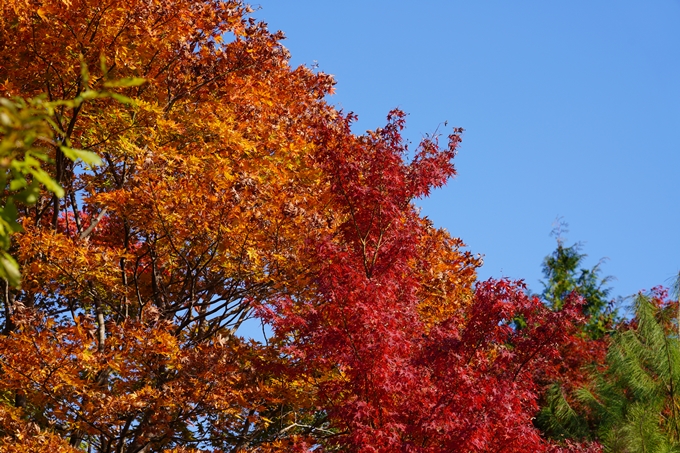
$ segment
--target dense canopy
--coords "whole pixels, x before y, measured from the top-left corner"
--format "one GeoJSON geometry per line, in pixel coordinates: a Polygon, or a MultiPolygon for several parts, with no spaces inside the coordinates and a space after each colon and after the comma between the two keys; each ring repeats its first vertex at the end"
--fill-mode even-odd
{"type": "MultiPolygon", "coordinates": [[[[21,287],[3,279],[0,346],[0,451],[130,453],[173,451],[258,452],[316,451],[409,452],[514,452],[601,451],[598,443],[551,440],[533,424],[548,387],[556,382],[571,390],[587,381],[582,366],[602,357],[602,343],[582,334],[584,300],[573,292],[555,312],[517,282],[501,281],[475,282],[480,259],[465,249],[462,241],[433,226],[412,203],[455,175],[453,161],[463,130],[454,128],[448,137],[432,135],[410,150],[401,136],[406,116],[397,110],[388,113],[386,125],[360,136],[351,132],[352,117],[326,102],[336,83],[331,76],[306,67],[291,68],[281,33],[272,33],[238,0],[10,0],[0,4],[0,97],[39,110],[38,123],[18,123],[20,128],[48,127],[30,145],[44,154],[41,167],[62,189],[47,186],[34,199],[16,198],[20,187],[6,186],[3,200],[16,199],[16,227],[8,250],[21,270],[21,287]],[[271,334],[261,342],[242,338],[238,327],[252,316],[268,324],[271,334]]],[[[22,161],[28,143],[15,139],[4,159],[22,161]]],[[[24,173],[28,185],[36,175],[24,173]]]]}

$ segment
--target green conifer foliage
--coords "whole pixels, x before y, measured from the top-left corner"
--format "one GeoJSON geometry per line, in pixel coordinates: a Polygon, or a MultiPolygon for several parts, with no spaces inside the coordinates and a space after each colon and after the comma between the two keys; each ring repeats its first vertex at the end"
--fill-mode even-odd
{"type": "Polygon", "coordinates": [[[612,335],[605,367],[594,373],[594,378],[590,385],[577,390],[573,395],[566,395],[557,387],[553,388],[548,397],[549,402],[540,415],[539,420],[548,426],[550,433],[558,437],[600,440],[607,452],[620,453],[643,453],[680,452],[680,343],[677,332],[677,301],[670,301],[665,291],[656,288],[650,295],[638,294],[635,304],[635,318],[612,335]]]}
{"type": "Polygon", "coordinates": [[[558,226],[551,234],[557,238],[557,248],[544,259],[542,269],[545,280],[541,282],[544,288],[542,295],[543,299],[550,305],[553,310],[560,310],[568,296],[575,291],[585,299],[586,303],[584,307],[585,313],[591,318],[585,328],[590,338],[601,338],[612,323],[616,314],[611,308],[609,299],[611,290],[607,285],[612,280],[612,276],[600,277],[602,260],[592,268],[582,267],[587,255],[581,252],[582,245],[578,242],[570,246],[565,246],[562,234],[566,231],[566,223],[560,220],[558,226]]]}

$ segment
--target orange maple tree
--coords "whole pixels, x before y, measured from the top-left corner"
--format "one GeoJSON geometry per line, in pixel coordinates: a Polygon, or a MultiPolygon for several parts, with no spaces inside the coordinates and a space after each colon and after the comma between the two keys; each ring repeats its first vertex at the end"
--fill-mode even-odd
{"type": "Polygon", "coordinates": [[[90,90],[110,89],[110,95],[81,104],[60,104],[50,115],[58,133],[42,147],[51,160],[43,168],[65,189],[63,198],[45,191],[32,206],[18,206],[22,232],[14,236],[12,250],[24,274],[20,289],[3,281],[0,347],[0,451],[131,453],[165,451],[486,451],[504,441],[513,452],[532,444],[538,452],[551,448],[531,425],[542,380],[560,362],[559,345],[572,342],[581,316],[575,308],[553,315],[510,282],[489,283],[473,291],[479,260],[463,249],[463,244],[421,217],[412,202],[455,175],[452,163],[462,130],[454,130],[442,148],[435,136],[422,141],[410,163],[400,132],[405,125],[402,112],[391,112],[385,127],[358,137],[349,130],[353,119],[326,103],[335,81],[328,75],[305,67],[291,68],[279,34],[252,18],[250,7],[238,0],[11,0],[0,4],[0,97],[73,99],[90,90]],[[264,342],[243,339],[236,330],[254,315],[271,325],[274,335],[264,342]],[[97,153],[103,165],[89,166],[65,156],[61,144],[97,153]],[[510,326],[516,315],[535,323],[523,331],[510,326]]]}

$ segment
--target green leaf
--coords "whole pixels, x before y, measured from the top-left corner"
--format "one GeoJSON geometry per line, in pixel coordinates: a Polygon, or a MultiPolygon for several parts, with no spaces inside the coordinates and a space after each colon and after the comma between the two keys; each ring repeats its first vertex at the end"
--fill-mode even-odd
{"type": "Polygon", "coordinates": [[[79,103],[86,100],[96,99],[102,97],[101,93],[98,92],[93,90],[87,90],[85,91],[84,91],[79,95],[77,99],[79,103]]]}
{"type": "Polygon", "coordinates": [[[64,189],[42,169],[36,169],[32,171],[32,173],[35,179],[44,185],[49,191],[53,193],[60,198],[64,196],[64,189]]]}
{"type": "Polygon", "coordinates": [[[18,215],[18,211],[12,197],[9,197],[4,208],[2,209],[2,213],[0,214],[4,220],[6,220],[8,227],[14,232],[21,231],[21,225],[16,222],[18,215]]]}
{"type": "Polygon", "coordinates": [[[102,52],[100,55],[100,67],[102,74],[104,74],[106,77],[108,74],[108,69],[106,61],[106,57],[104,53],[102,52]]]}
{"type": "Polygon", "coordinates": [[[83,82],[83,85],[87,85],[89,81],[90,77],[89,71],[86,63],[82,54],[80,55],[81,71],[81,78],[83,82]]]}
{"type": "Polygon", "coordinates": [[[12,197],[16,200],[29,206],[34,204],[37,202],[40,192],[39,185],[35,181],[21,192],[12,197]]]}
{"type": "Polygon", "coordinates": [[[142,78],[132,77],[130,78],[125,78],[117,80],[109,81],[104,83],[104,86],[109,88],[116,87],[128,87],[139,86],[146,83],[146,79],[142,78]]]}
{"type": "Polygon", "coordinates": [[[75,149],[63,146],[60,148],[64,155],[73,161],[80,159],[86,163],[90,165],[101,165],[102,161],[100,157],[95,153],[88,151],[75,149]]]}
{"type": "Polygon", "coordinates": [[[125,104],[136,105],[136,102],[132,99],[126,96],[116,93],[110,92],[112,93],[107,93],[111,96],[110,97],[120,102],[125,104]]]}
{"type": "MultiPolygon", "coordinates": [[[[32,158],[36,158],[45,162],[50,162],[52,161],[48,155],[44,153],[40,152],[36,152],[35,150],[32,150],[28,152],[27,151],[26,155],[31,157],[32,158]]],[[[36,163],[35,159],[31,162],[36,163]]]]}
{"type": "Polygon", "coordinates": [[[21,276],[17,262],[6,252],[0,250],[0,275],[8,281],[10,285],[16,287],[20,286],[21,280],[21,276]]]}
{"type": "Polygon", "coordinates": [[[5,98],[0,98],[0,105],[12,111],[12,112],[16,112],[16,104],[9,99],[5,98]]]}
{"type": "Polygon", "coordinates": [[[25,187],[29,184],[28,183],[24,178],[16,178],[18,179],[13,179],[10,183],[10,191],[16,191],[25,187]]]}

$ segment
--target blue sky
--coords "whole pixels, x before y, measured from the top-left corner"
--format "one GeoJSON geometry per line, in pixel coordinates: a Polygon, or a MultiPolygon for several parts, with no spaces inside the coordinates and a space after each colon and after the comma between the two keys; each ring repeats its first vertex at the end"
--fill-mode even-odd
{"type": "Polygon", "coordinates": [[[540,292],[541,262],[556,246],[549,234],[558,215],[568,222],[567,244],[581,240],[590,266],[607,256],[602,273],[614,276],[613,295],[625,296],[661,284],[669,285],[680,266],[680,1],[458,1],[450,0],[409,2],[396,0],[292,1],[259,0],[254,16],[285,32],[293,64],[318,65],[320,70],[335,75],[338,85],[330,102],[359,116],[356,132],[383,126],[387,112],[397,106],[409,114],[406,135],[414,143],[444,124],[466,128],[456,164],[459,176],[419,204],[436,225],[463,239],[471,251],[485,255],[479,278],[502,277],[524,279],[532,290],[540,292]]]}

